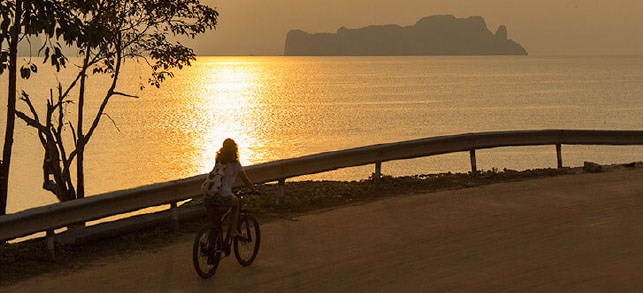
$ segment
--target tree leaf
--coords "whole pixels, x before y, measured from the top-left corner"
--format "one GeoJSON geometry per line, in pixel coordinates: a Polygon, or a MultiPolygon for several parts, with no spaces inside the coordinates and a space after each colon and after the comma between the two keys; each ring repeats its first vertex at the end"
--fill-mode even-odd
{"type": "Polygon", "coordinates": [[[30,77],[31,71],[28,67],[22,66],[20,69],[21,78],[26,79],[28,79],[30,77]]]}

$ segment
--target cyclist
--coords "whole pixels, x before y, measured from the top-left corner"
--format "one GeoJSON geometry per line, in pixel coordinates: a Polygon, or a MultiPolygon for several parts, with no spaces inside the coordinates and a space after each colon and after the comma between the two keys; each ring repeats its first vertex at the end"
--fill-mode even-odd
{"type": "Polygon", "coordinates": [[[207,211],[208,218],[213,225],[219,225],[219,210],[224,209],[231,208],[231,223],[229,227],[229,235],[234,238],[239,236],[239,231],[237,230],[239,215],[239,199],[232,193],[232,187],[238,175],[240,177],[253,194],[258,192],[243,169],[239,161],[238,146],[234,140],[229,138],[224,141],[222,146],[216,155],[216,164],[224,164],[224,174],[222,179],[221,186],[216,196],[204,199],[204,203],[207,211]]]}

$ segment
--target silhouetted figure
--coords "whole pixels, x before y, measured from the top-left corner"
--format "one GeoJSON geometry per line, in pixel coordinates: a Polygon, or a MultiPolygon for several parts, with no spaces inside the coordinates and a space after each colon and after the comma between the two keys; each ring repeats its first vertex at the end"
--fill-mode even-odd
{"type": "Polygon", "coordinates": [[[213,196],[204,196],[204,204],[207,210],[208,217],[213,225],[217,224],[219,220],[219,210],[232,207],[230,231],[232,237],[238,236],[237,226],[239,215],[239,199],[232,193],[232,187],[238,174],[246,185],[253,193],[257,193],[257,191],[245,172],[239,161],[238,146],[234,140],[227,138],[224,142],[220,150],[217,152],[215,166],[209,176],[220,176],[211,173],[221,170],[221,184],[218,188],[218,192],[213,196]]]}

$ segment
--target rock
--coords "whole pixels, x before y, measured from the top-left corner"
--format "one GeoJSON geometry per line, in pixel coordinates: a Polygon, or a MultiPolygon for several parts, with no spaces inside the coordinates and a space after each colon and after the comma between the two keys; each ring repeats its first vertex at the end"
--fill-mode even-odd
{"type": "Polygon", "coordinates": [[[505,25],[500,25],[495,35],[496,39],[506,41],[508,38],[508,34],[507,29],[505,25]]]}
{"type": "Polygon", "coordinates": [[[585,161],[584,164],[584,168],[583,166],[584,171],[591,173],[597,173],[602,171],[602,166],[596,163],[590,162],[585,161]]]}
{"type": "Polygon", "coordinates": [[[344,27],[339,28],[336,33],[324,33],[310,34],[300,30],[292,30],[287,34],[284,55],[289,56],[372,56],[428,55],[527,55],[527,51],[519,44],[507,38],[507,29],[505,25],[500,26],[495,34],[488,30],[485,20],[479,16],[474,16],[467,18],[457,18],[451,15],[437,15],[423,18],[411,26],[387,25],[373,25],[356,29],[351,29],[344,27]]]}
{"type": "Polygon", "coordinates": [[[624,167],[631,168],[637,168],[637,165],[639,165],[643,164],[643,162],[631,162],[633,163],[623,164],[624,167]]]}
{"type": "Polygon", "coordinates": [[[635,162],[631,162],[633,163],[623,164],[624,167],[632,168],[635,168],[636,165],[635,162]]]}

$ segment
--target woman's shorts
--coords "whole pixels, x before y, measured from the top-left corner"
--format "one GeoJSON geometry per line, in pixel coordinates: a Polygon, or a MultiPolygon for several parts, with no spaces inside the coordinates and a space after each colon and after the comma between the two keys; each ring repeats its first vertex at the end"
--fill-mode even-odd
{"type": "Polygon", "coordinates": [[[233,199],[237,197],[233,195],[229,196],[221,196],[218,195],[214,196],[204,196],[203,202],[204,201],[205,208],[216,208],[221,210],[229,208],[231,206],[233,199]]]}

